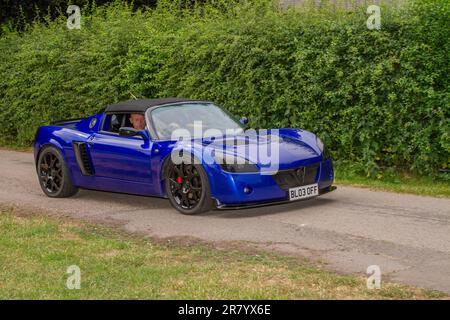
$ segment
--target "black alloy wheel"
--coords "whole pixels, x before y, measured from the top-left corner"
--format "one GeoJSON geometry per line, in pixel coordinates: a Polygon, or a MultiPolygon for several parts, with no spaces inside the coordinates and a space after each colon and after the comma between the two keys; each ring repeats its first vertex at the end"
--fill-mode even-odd
{"type": "Polygon", "coordinates": [[[201,165],[190,163],[173,164],[171,161],[166,172],[166,192],[171,203],[177,210],[184,214],[196,214],[208,211],[212,208],[212,200],[210,194],[210,189],[206,173],[201,165]]]}
{"type": "Polygon", "coordinates": [[[44,193],[48,196],[58,198],[69,197],[77,193],[78,189],[73,184],[70,177],[69,171],[60,152],[54,147],[45,147],[40,153],[37,165],[37,171],[40,185],[44,193]]]}

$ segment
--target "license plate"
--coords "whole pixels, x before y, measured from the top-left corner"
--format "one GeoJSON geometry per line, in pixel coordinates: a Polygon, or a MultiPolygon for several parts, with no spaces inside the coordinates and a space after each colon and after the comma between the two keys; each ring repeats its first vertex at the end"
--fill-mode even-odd
{"type": "Polygon", "coordinates": [[[299,187],[291,188],[289,190],[289,200],[294,201],[292,200],[297,200],[309,198],[320,195],[319,194],[319,190],[317,182],[316,184],[313,184],[299,187]]]}

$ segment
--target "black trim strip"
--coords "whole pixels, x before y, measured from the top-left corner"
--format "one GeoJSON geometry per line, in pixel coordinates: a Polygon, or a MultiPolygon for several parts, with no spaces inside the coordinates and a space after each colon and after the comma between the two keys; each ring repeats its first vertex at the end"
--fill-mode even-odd
{"type": "Polygon", "coordinates": [[[66,124],[79,122],[80,121],[85,119],[83,118],[74,118],[76,119],[59,120],[51,123],[51,125],[61,125],[66,124]]]}

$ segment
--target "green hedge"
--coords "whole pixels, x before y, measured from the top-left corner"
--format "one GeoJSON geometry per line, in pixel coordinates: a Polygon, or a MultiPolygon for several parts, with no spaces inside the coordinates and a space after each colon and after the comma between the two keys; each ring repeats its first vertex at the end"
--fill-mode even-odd
{"type": "Polygon", "coordinates": [[[95,9],[92,15],[83,17],[81,30],[67,30],[64,18],[30,26],[24,34],[5,32],[0,41],[1,56],[0,77],[0,139],[2,143],[22,146],[30,144],[37,127],[60,118],[87,116],[109,103],[130,98],[131,94],[148,97],[179,96],[213,100],[239,115],[247,116],[254,127],[301,127],[317,133],[340,161],[353,164],[369,175],[386,168],[436,175],[450,166],[450,124],[449,57],[450,3],[446,0],[417,0],[399,8],[382,8],[382,31],[367,30],[365,8],[348,12],[337,9],[308,7],[298,10],[279,10],[268,1],[242,2],[232,6],[227,1],[211,0],[212,4],[192,10],[179,10],[162,1],[156,10],[136,12],[119,3],[95,9]]]}

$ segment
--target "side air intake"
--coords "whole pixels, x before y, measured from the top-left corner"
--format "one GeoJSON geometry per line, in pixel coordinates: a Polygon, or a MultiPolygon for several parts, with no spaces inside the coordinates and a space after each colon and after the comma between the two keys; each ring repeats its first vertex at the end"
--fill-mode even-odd
{"type": "Polygon", "coordinates": [[[76,158],[79,167],[83,175],[88,176],[90,176],[94,175],[94,171],[90,160],[88,151],[87,146],[85,142],[73,142],[73,145],[76,158]]]}

